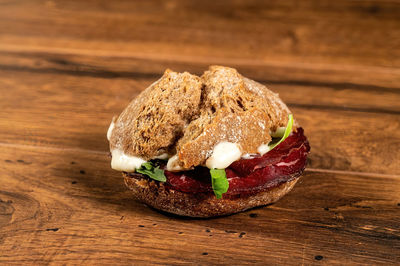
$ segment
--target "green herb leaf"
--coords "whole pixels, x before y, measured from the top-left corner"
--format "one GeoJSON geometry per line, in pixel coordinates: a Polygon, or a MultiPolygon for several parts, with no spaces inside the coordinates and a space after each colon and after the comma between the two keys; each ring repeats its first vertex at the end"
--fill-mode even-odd
{"type": "Polygon", "coordinates": [[[152,170],[154,167],[152,163],[150,162],[146,162],[142,164],[141,167],[142,169],[143,167],[147,170],[152,170]]]}
{"type": "Polygon", "coordinates": [[[269,147],[269,151],[276,147],[278,145],[286,139],[290,134],[292,130],[293,124],[293,115],[291,114],[289,114],[289,118],[288,121],[283,137],[277,142],[271,143],[273,144],[268,145],[269,147]]]}
{"type": "Polygon", "coordinates": [[[225,169],[210,169],[210,170],[212,185],[213,190],[216,197],[218,199],[222,198],[222,194],[226,193],[229,187],[229,183],[227,179],[225,169]]]}
{"type": "Polygon", "coordinates": [[[140,168],[136,169],[136,172],[146,175],[155,180],[162,182],[166,182],[166,177],[163,170],[158,167],[154,167],[154,165],[150,162],[146,162],[142,164],[140,168]]]}

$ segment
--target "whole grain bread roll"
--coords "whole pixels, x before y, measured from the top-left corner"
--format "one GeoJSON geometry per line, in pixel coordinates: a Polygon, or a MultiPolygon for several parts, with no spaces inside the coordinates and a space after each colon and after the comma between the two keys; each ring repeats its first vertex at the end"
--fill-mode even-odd
{"type": "Polygon", "coordinates": [[[227,215],[247,210],[256,207],[274,203],[290,191],[295,185],[299,178],[294,178],[289,181],[267,190],[261,191],[257,193],[239,197],[240,196],[217,199],[213,193],[198,193],[194,194],[184,193],[173,189],[165,188],[164,184],[147,178],[140,178],[124,173],[124,178],[126,186],[132,191],[135,198],[140,201],[159,210],[182,216],[205,218],[227,215]]]}
{"type": "MultiPolygon", "coordinates": [[[[239,147],[242,155],[259,153],[259,146],[271,142],[271,133],[288,124],[288,117],[291,112],[278,95],[259,83],[244,77],[232,68],[220,66],[211,66],[201,77],[185,72],[181,74],[167,69],[163,76],[138,95],[119,116],[114,119],[108,133],[111,151],[119,150],[123,160],[130,156],[140,158],[139,163],[166,156],[175,158],[174,163],[180,171],[192,170],[199,166],[204,166],[218,144],[224,142],[233,143],[239,147]]],[[[185,193],[167,186],[161,182],[153,180],[142,174],[123,172],[125,183],[133,192],[135,198],[157,209],[180,215],[196,217],[210,217],[231,214],[275,202],[292,189],[304,169],[304,164],[301,169],[289,173],[287,180],[267,189],[248,194],[241,193],[217,199],[213,193],[185,193]]],[[[299,126],[294,120],[294,131],[299,126]]]]}
{"type": "Polygon", "coordinates": [[[110,138],[110,149],[119,149],[128,155],[139,156],[147,160],[165,153],[178,155],[178,164],[186,170],[198,165],[203,165],[212,152],[216,144],[224,141],[233,142],[239,144],[243,154],[257,153],[258,146],[271,140],[270,132],[286,125],[290,111],[277,95],[261,84],[246,78],[239,74],[236,69],[219,66],[212,66],[200,77],[187,73],[177,73],[167,69],[163,76],[134,99],[115,121],[115,125],[110,138]]]}

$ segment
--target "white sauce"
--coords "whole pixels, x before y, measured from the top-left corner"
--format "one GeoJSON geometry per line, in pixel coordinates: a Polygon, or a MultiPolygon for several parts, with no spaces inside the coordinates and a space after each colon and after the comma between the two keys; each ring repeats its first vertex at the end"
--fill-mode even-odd
{"type": "Polygon", "coordinates": [[[254,155],[254,154],[247,153],[241,156],[243,157],[240,158],[245,159],[252,159],[254,155]]]}
{"type": "Polygon", "coordinates": [[[276,138],[282,138],[284,135],[286,128],[287,127],[278,127],[276,131],[274,132],[270,132],[271,137],[276,138]]]}
{"type": "MultiPolygon", "coordinates": [[[[284,135],[286,128],[287,127],[278,127],[276,131],[274,132],[270,132],[271,137],[276,138],[282,138],[284,135]]],[[[257,149],[258,153],[262,156],[268,152],[270,151],[270,146],[269,148],[268,143],[264,144],[261,144],[257,149]]]]}
{"type": "Polygon", "coordinates": [[[153,157],[153,159],[159,159],[164,160],[169,158],[169,154],[168,153],[165,153],[161,154],[157,156],[153,157]]]}
{"type": "Polygon", "coordinates": [[[258,153],[262,156],[270,150],[269,146],[267,145],[269,144],[261,144],[257,149],[258,153]]]}
{"type": "Polygon", "coordinates": [[[241,151],[238,145],[239,144],[228,142],[221,142],[214,147],[212,155],[208,158],[206,162],[206,166],[211,169],[224,169],[228,167],[231,163],[241,158],[241,151]]]}
{"type": "Polygon", "coordinates": [[[180,171],[184,169],[179,165],[179,159],[178,155],[175,155],[170,158],[169,159],[167,163],[167,170],[170,171],[180,171]]]}
{"type": "Polygon", "coordinates": [[[122,151],[118,149],[114,149],[112,152],[112,158],[111,165],[112,169],[120,171],[130,172],[134,172],[137,168],[140,168],[142,164],[146,162],[146,161],[139,157],[127,155],[122,151]]]}
{"type": "Polygon", "coordinates": [[[108,129],[107,134],[107,138],[110,142],[111,135],[114,128],[114,122],[112,121],[108,129]]]}

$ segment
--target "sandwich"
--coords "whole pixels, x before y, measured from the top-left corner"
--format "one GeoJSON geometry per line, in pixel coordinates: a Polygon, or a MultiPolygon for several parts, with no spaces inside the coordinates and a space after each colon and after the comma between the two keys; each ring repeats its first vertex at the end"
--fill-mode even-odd
{"type": "Polygon", "coordinates": [[[256,207],[273,203],[289,192],[299,179],[305,168],[310,147],[302,129],[291,112],[278,96],[263,85],[239,74],[236,69],[222,66],[212,66],[200,76],[194,75],[187,72],[179,73],[167,69],[161,78],[140,93],[123,111],[118,117],[114,117],[107,132],[111,155],[111,168],[121,171],[126,185],[132,191],[135,198],[158,210],[183,216],[198,217],[211,217],[232,214],[256,207]]]}

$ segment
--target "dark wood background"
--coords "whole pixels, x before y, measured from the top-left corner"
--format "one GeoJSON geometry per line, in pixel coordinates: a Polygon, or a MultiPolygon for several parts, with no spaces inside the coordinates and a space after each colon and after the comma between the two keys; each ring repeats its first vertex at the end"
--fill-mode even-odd
{"type": "Polygon", "coordinates": [[[169,0],[159,1],[13,1],[1,0],[0,8],[0,263],[33,264],[59,264],[142,263],[176,264],[185,263],[210,264],[400,264],[400,1],[285,1],[182,1],[169,0]],[[264,84],[281,95],[304,128],[312,147],[308,169],[294,190],[277,204],[218,219],[184,219],[159,213],[134,200],[124,185],[120,173],[110,169],[106,132],[112,116],[121,112],[131,99],[159,77],[165,69],[202,73],[211,63],[235,67],[243,74],[264,84]]]}

